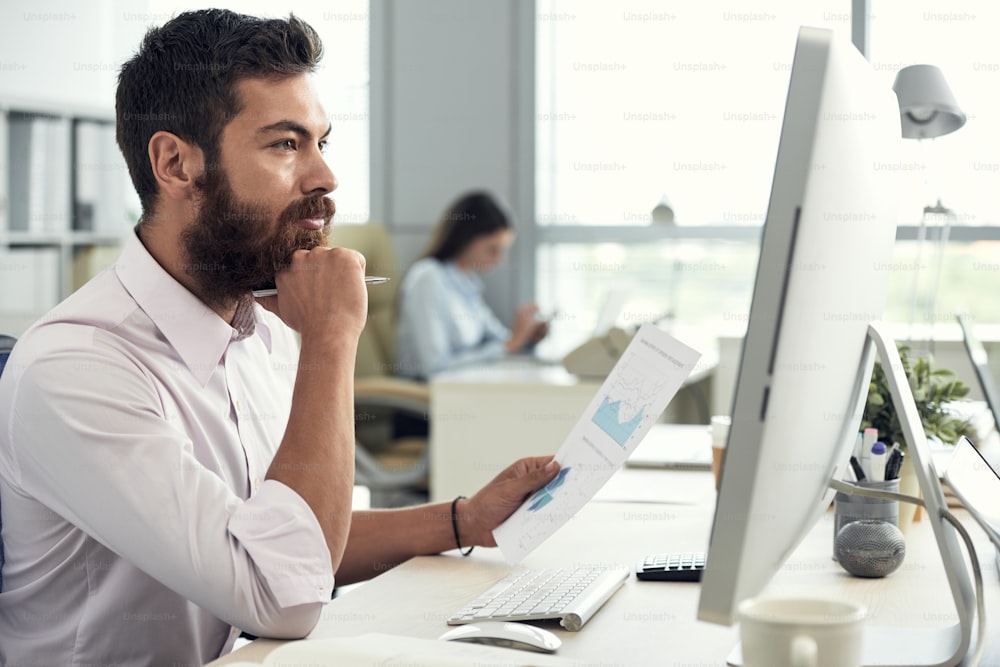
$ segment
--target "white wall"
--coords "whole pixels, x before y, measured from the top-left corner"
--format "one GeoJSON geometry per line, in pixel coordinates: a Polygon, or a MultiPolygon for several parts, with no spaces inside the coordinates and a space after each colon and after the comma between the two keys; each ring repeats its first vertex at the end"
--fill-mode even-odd
{"type": "Polygon", "coordinates": [[[161,21],[148,13],[146,0],[89,0],[82,2],[71,0],[5,0],[0,6],[0,97],[39,100],[112,110],[118,67],[135,49],[145,32],[147,23],[161,21]]]}
{"type": "Polygon", "coordinates": [[[424,246],[432,228],[448,203],[461,193],[472,188],[488,188],[514,210],[519,239],[505,264],[487,276],[487,299],[503,319],[509,320],[516,303],[529,299],[533,289],[529,272],[521,270],[532,251],[533,237],[527,223],[534,216],[534,2],[497,2],[493,0],[383,0],[371,3],[371,165],[372,218],[390,227],[402,262],[407,265],[424,246]]]}

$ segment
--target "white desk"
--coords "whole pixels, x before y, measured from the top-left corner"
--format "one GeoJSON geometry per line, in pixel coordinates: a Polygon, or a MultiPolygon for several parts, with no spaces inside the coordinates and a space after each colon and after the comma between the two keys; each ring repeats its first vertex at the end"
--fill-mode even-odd
{"type": "MultiPolygon", "coordinates": [[[[715,625],[695,620],[700,587],[696,584],[641,582],[632,577],[577,634],[550,625],[564,642],[558,654],[595,667],[723,665],[738,636],[737,628],[715,625]]],[[[353,636],[371,631],[434,639],[447,629],[444,619],[508,571],[496,550],[477,549],[470,558],[448,555],[416,558],[331,601],[311,637],[353,636]]],[[[901,569],[885,579],[850,578],[831,558],[832,517],[829,513],[822,518],[765,591],[769,594],[844,596],[867,605],[872,623],[924,627],[950,623],[956,618],[929,522],[916,522],[907,536],[907,558],[901,569]]],[[[709,535],[714,499],[694,505],[591,502],[569,523],[528,557],[524,565],[538,567],[604,562],[631,563],[647,553],[705,549],[709,535]]],[[[981,530],[971,528],[984,567],[988,616],[994,629],[1000,616],[1000,587],[993,552],[981,530]]],[[[626,470],[630,485],[668,485],[677,475],[710,477],[710,473],[626,470]]],[[[213,663],[212,667],[240,660],[259,662],[280,643],[260,640],[213,663]]],[[[1000,665],[1000,637],[990,642],[983,665],[1000,665]]]]}
{"type": "Polygon", "coordinates": [[[471,495],[517,458],[555,453],[600,386],[600,381],[580,379],[556,365],[546,365],[524,359],[510,359],[498,364],[462,368],[439,375],[430,382],[430,495],[432,501],[450,500],[459,495],[471,495]]]}
{"type": "MultiPolygon", "coordinates": [[[[495,364],[462,368],[441,374],[430,381],[430,497],[432,501],[450,500],[459,495],[471,495],[519,457],[554,454],[602,384],[603,379],[586,379],[570,374],[560,365],[544,364],[527,359],[512,358],[495,364]]],[[[715,354],[707,354],[684,384],[686,388],[708,380],[715,369],[715,354]]],[[[680,417],[686,401],[691,402],[682,389],[665,412],[667,421],[694,421],[680,417]]]]}

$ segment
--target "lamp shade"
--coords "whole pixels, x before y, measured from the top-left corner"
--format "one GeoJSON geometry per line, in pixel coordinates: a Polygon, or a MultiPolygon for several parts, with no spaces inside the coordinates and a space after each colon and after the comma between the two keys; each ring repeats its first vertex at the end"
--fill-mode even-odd
{"type": "Polygon", "coordinates": [[[898,72],[893,87],[897,95],[901,116],[902,138],[932,138],[944,135],[961,128],[966,123],[966,115],[959,107],[940,69],[932,65],[921,64],[904,67],[898,72]]]}

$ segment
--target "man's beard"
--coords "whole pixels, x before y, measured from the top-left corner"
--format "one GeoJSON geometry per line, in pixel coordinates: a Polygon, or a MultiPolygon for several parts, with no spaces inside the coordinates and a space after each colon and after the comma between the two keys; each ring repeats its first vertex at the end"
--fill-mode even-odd
{"type": "Polygon", "coordinates": [[[239,198],[231,188],[226,174],[220,169],[197,184],[200,194],[200,209],[195,221],[183,232],[182,239],[187,263],[184,269],[195,281],[199,296],[210,308],[229,308],[252,290],[274,286],[276,273],[288,267],[295,250],[326,246],[330,222],[335,212],[334,202],[323,195],[300,200],[290,205],[277,216],[265,206],[239,198]],[[299,220],[321,218],[326,222],[321,230],[302,229],[296,225],[299,220]]]}

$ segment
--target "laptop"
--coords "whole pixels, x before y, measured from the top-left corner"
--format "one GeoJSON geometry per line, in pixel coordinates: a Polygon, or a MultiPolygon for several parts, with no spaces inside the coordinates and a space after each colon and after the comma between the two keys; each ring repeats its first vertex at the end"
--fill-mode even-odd
{"type": "Polygon", "coordinates": [[[628,297],[628,291],[623,288],[613,288],[608,290],[590,336],[592,338],[604,336],[616,323],[621,314],[628,297]]]}
{"type": "Polygon", "coordinates": [[[667,424],[656,424],[635,448],[624,465],[629,468],[643,468],[681,470],[710,470],[712,465],[711,437],[709,425],[667,424]]]}
{"type": "Polygon", "coordinates": [[[982,342],[976,335],[971,321],[967,315],[959,314],[956,318],[961,328],[965,347],[979,384],[982,393],[989,409],[993,416],[996,427],[1000,430],[1000,395],[997,390],[992,372],[990,368],[988,355],[982,342]]]}
{"type": "MultiPolygon", "coordinates": [[[[588,332],[586,340],[581,346],[603,337],[614,327],[622,313],[629,294],[625,288],[611,288],[606,293],[592,329],[588,332]]],[[[531,359],[549,365],[563,364],[568,352],[560,342],[551,344],[546,338],[532,351],[531,359]]],[[[578,345],[575,349],[580,349],[578,345]]]]}
{"type": "Polygon", "coordinates": [[[968,438],[963,436],[958,441],[942,476],[943,480],[966,509],[977,521],[987,534],[994,545],[998,569],[1000,569],[1000,504],[996,503],[1000,495],[1000,475],[997,468],[977,445],[968,438]]]}

